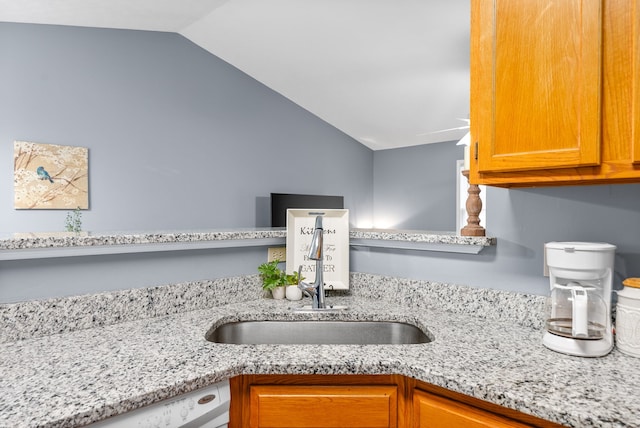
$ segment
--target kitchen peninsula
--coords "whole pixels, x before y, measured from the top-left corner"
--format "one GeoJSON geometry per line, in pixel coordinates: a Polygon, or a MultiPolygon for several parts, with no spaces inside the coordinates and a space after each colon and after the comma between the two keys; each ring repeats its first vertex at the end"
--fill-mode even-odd
{"type": "Polygon", "coordinates": [[[297,314],[290,309],[302,303],[264,299],[257,275],[21,303],[0,305],[3,345],[0,355],[4,375],[0,381],[0,426],[25,427],[83,425],[211,384],[219,380],[246,375],[401,375],[563,425],[585,427],[616,426],[638,426],[640,409],[635,393],[640,380],[638,360],[615,351],[603,358],[579,358],[558,354],[541,346],[544,297],[352,272],[349,293],[332,293],[328,301],[350,307],[340,314],[297,314]],[[205,332],[218,325],[239,320],[306,319],[310,317],[349,320],[379,320],[407,322],[425,330],[434,340],[430,343],[415,345],[235,345],[207,342],[205,332]]]}

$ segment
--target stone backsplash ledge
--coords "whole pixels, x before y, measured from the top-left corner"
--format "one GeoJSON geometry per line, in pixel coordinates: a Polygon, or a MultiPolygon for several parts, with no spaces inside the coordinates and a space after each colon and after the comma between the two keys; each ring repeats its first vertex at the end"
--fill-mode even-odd
{"type": "MultiPolygon", "coordinates": [[[[259,275],[246,276],[172,284],[148,288],[132,289],[86,295],[4,304],[0,304],[0,343],[32,338],[184,312],[264,298],[259,275]]],[[[350,291],[334,293],[396,303],[410,310],[436,308],[454,313],[465,313],[481,318],[503,321],[537,329],[543,327],[545,297],[497,290],[474,288],[453,284],[397,278],[363,273],[351,273],[350,278],[350,291]]]]}

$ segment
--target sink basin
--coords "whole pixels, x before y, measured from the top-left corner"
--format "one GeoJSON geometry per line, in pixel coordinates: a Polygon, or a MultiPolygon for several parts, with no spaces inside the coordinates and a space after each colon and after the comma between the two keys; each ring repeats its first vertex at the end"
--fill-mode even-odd
{"type": "Polygon", "coordinates": [[[414,344],[427,343],[432,340],[420,329],[412,325],[400,322],[356,321],[245,321],[225,324],[207,332],[206,339],[211,342],[233,344],[414,344]]]}

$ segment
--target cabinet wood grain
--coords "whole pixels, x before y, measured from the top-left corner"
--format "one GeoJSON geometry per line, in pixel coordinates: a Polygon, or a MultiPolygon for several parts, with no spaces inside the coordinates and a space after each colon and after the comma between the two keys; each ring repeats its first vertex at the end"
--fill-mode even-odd
{"type": "Polygon", "coordinates": [[[633,53],[633,69],[632,76],[633,82],[632,97],[633,103],[632,108],[633,112],[632,119],[632,143],[633,161],[636,165],[640,163],[640,0],[636,0],[634,6],[634,14],[632,15],[633,23],[632,49],[633,53]]]}
{"type": "Polygon", "coordinates": [[[404,377],[395,375],[245,375],[231,379],[232,397],[230,415],[230,428],[262,427],[286,428],[307,427],[322,428],[326,427],[365,428],[398,427],[399,414],[408,414],[404,399],[405,392],[404,377]]]}
{"type": "Polygon", "coordinates": [[[290,427],[311,428],[397,428],[397,389],[395,385],[379,386],[373,385],[343,386],[316,385],[312,386],[258,385],[250,387],[251,407],[250,427],[261,428],[286,428],[290,427]]]}
{"type": "Polygon", "coordinates": [[[485,109],[482,121],[472,116],[471,123],[476,123],[477,137],[481,141],[477,170],[481,172],[542,169],[546,168],[597,165],[600,161],[600,132],[601,6],[598,0],[574,0],[558,2],[539,0],[516,2],[510,0],[476,1],[475,29],[481,55],[475,55],[474,60],[484,72],[474,75],[481,89],[474,94],[475,100],[485,109]]]}
{"type": "Polygon", "coordinates": [[[414,428],[452,428],[456,427],[473,428],[495,428],[518,427],[530,427],[530,425],[523,424],[464,404],[435,395],[424,392],[420,390],[416,390],[413,395],[414,417],[414,428]]]}
{"type": "Polygon", "coordinates": [[[231,395],[230,428],[258,427],[263,428],[309,428],[340,427],[345,428],[414,427],[504,427],[560,427],[560,425],[523,413],[410,378],[398,375],[243,375],[231,379],[231,395]]]}
{"type": "Polygon", "coordinates": [[[568,0],[561,2],[542,0],[519,2],[504,0],[471,0],[471,114],[472,160],[470,168],[470,183],[500,186],[541,186],[640,182],[640,0],[568,0]]]}

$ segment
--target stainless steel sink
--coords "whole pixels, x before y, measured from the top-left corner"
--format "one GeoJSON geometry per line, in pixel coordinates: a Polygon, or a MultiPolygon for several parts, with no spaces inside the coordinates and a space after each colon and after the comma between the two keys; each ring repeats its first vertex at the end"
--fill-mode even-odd
{"type": "Polygon", "coordinates": [[[422,330],[415,326],[400,322],[354,321],[245,321],[225,324],[207,332],[206,339],[212,342],[234,344],[414,344],[427,343],[432,341],[422,330]]]}

